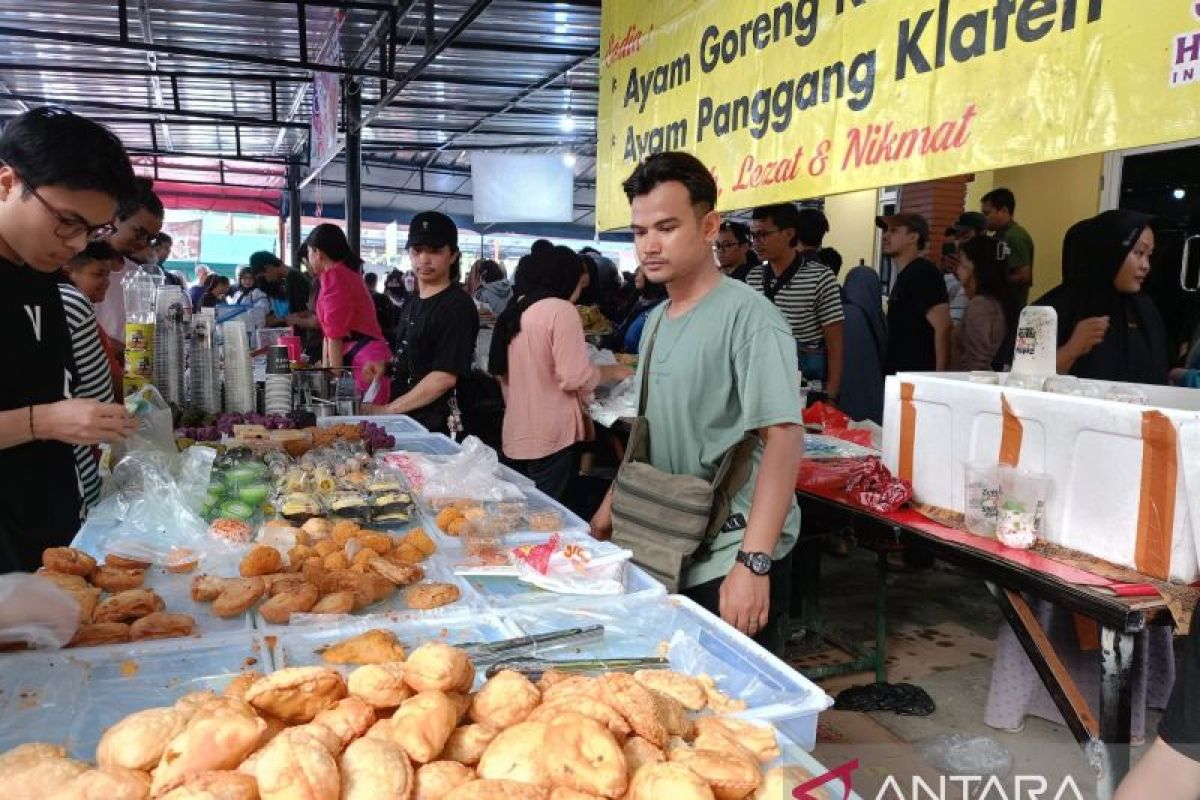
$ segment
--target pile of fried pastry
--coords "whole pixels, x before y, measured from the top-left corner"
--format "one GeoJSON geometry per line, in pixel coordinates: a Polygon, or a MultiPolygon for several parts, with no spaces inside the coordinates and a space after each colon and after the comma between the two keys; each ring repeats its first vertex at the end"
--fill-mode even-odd
{"type": "Polygon", "coordinates": [[[28,743],[0,755],[0,785],[7,787],[6,800],[104,798],[111,800],[493,800],[732,800],[791,797],[791,789],[813,778],[802,766],[764,768],[781,756],[773,728],[712,711],[737,706],[708,682],[666,670],[573,677],[550,671],[536,685],[518,672],[500,671],[473,694],[477,669],[466,651],[436,641],[424,644],[408,655],[387,631],[371,631],[323,651],[326,664],[361,664],[344,674],[335,666],[293,666],[265,675],[247,672],[233,679],[220,696],[208,691],[187,694],[170,707],[150,708],[127,716],[105,731],[97,747],[96,766],[68,758],[60,746],[28,743]]]}
{"type": "Polygon", "coordinates": [[[195,621],[190,615],[167,612],[164,600],[150,589],[144,588],[145,574],[150,564],[109,554],[102,565],[85,552],[69,547],[56,547],[44,550],[42,555],[43,567],[36,573],[39,577],[52,582],[72,596],[79,605],[79,624],[75,634],[68,646],[75,647],[184,636],[191,635],[195,621]]]}
{"type": "Polygon", "coordinates": [[[347,614],[389,598],[399,588],[405,588],[405,602],[408,609],[427,610],[455,602],[461,597],[458,587],[450,583],[424,582],[425,573],[420,563],[434,553],[437,545],[419,527],[396,539],[388,533],[363,529],[355,522],[315,518],[290,531],[296,543],[286,554],[267,544],[254,545],[241,560],[238,577],[197,576],[192,580],[191,595],[198,602],[211,602],[214,615],[221,617],[238,616],[261,602],[257,612],[270,624],[288,624],[293,614],[347,614]]]}

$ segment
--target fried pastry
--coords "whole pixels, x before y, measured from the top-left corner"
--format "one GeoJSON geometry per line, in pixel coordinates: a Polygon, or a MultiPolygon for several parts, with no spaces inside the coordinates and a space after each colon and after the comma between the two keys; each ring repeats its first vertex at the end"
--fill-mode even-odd
{"type": "Polygon", "coordinates": [[[141,569],[126,568],[107,565],[98,566],[90,578],[91,583],[98,588],[111,593],[115,593],[140,587],[144,582],[145,571],[141,569]]]}
{"type": "Polygon", "coordinates": [[[460,589],[453,584],[432,582],[419,584],[411,587],[406,591],[405,597],[408,608],[416,610],[428,610],[457,602],[460,598],[460,589]]]}
{"type": "Polygon", "coordinates": [[[507,780],[476,780],[459,787],[445,796],[445,800],[547,800],[549,795],[545,788],[507,780]]]}
{"type": "Polygon", "coordinates": [[[635,773],[631,782],[627,800],[662,800],[667,797],[673,800],[715,800],[713,792],[706,781],[686,766],[675,763],[658,763],[644,766],[635,773]]]}
{"type": "Polygon", "coordinates": [[[293,613],[301,613],[306,612],[312,608],[318,600],[319,594],[317,587],[309,582],[302,582],[294,587],[274,596],[259,607],[259,612],[263,619],[272,624],[288,624],[293,613]]]}
{"type": "Polygon", "coordinates": [[[245,700],[245,695],[250,686],[257,680],[263,677],[262,673],[252,670],[248,670],[240,673],[232,679],[226,686],[222,693],[222,696],[245,700]]]}
{"type": "Polygon", "coordinates": [[[489,745],[483,754],[476,769],[479,778],[516,781],[548,788],[552,785],[544,756],[547,723],[538,722],[523,722],[502,731],[489,745]]]}
{"type": "Polygon", "coordinates": [[[376,715],[372,706],[359,698],[351,696],[341,700],[332,708],[319,712],[311,724],[324,726],[334,733],[340,741],[339,751],[365,734],[376,721],[376,715]]]}
{"type": "Polygon", "coordinates": [[[338,550],[327,555],[323,558],[322,563],[325,568],[329,570],[347,570],[350,566],[350,562],[345,552],[338,550]]]}
{"type": "Polygon", "coordinates": [[[466,693],[456,692],[446,692],[447,695],[455,705],[457,714],[457,724],[463,724],[467,721],[468,714],[473,703],[474,695],[466,693]]]}
{"type": "Polygon", "coordinates": [[[348,679],[348,690],[351,695],[361,698],[376,709],[396,708],[414,694],[404,679],[406,665],[402,663],[367,664],[352,671],[348,679]]]}
{"type": "Polygon", "coordinates": [[[161,598],[151,590],[142,588],[123,591],[109,597],[97,606],[93,615],[93,622],[130,622],[165,608],[165,604],[161,598]]]}
{"type": "Polygon", "coordinates": [[[304,544],[298,544],[289,549],[288,554],[288,564],[294,567],[301,565],[310,558],[317,555],[314,547],[304,544]]]}
{"type": "Polygon", "coordinates": [[[257,780],[252,776],[236,771],[214,771],[201,772],[189,779],[181,786],[167,793],[161,800],[259,800],[257,780]]]}
{"type": "Polygon", "coordinates": [[[130,626],[130,640],[135,641],[153,639],[172,638],[191,635],[194,629],[195,619],[189,615],[177,613],[153,612],[133,622],[130,626]]]}
{"type": "Polygon", "coordinates": [[[326,519],[322,518],[312,518],[302,524],[301,530],[310,537],[313,541],[317,542],[329,539],[332,534],[333,523],[326,519]]]}
{"type": "Polygon", "coordinates": [[[626,759],[627,768],[630,775],[634,774],[642,767],[648,764],[662,763],[666,762],[666,756],[662,750],[641,737],[634,736],[627,739],[622,749],[626,759]]]}
{"type": "Polygon", "coordinates": [[[151,795],[158,795],[182,785],[188,779],[209,770],[233,770],[257,747],[266,728],[266,723],[244,702],[231,698],[216,698],[200,707],[188,722],[186,728],[169,741],[153,774],[151,795]]]}
{"type": "Polygon", "coordinates": [[[573,675],[559,680],[543,690],[543,702],[549,704],[571,697],[582,696],[603,699],[603,691],[594,678],[580,675],[573,675]]]}
{"type": "Polygon", "coordinates": [[[746,709],[747,705],[745,701],[731,698],[717,689],[715,681],[709,676],[705,674],[697,676],[707,695],[708,707],[716,713],[721,714],[738,712],[746,709]]]}
{"type": "Polygon", "coordinates": [[[392,539],[388,534],[376,531],[361,531],[358,537],[359,541],[365,549],[371,551],[377,555],[385,555],[392,549],[393,543],[392,539]]]}
{"type": "Polygon", "coordinates": [[[670,762],[680,764],[690,769],[708,783],[717,800],[741,800],[751,794],[761,785],[762,777],[757,764],[753,758],[729,752],[686,748],[678,748],[669,754],[670,762]]]}
{"type": "Polygon", "coordinates": [[[596,679],[605,701],[621,714],[626,720],[633,732],[659,747],[665,746],[668,736],[667,732],[658,716],[657,708],[653,695],[630,675],[623,673],[607,673],[596,679]]]}
{"type": "Polygon", "coordinates": [[[674,699],[691,711],[700,711],[707,706],[707,696],[703,684],[697,679],[669,670],[641,670],[634,673],[634,678],[645,687],[674,699]]]}
{"type": "Polygon", "coordinates": [[[258,680],[247,690],[246,699],[254,708],[290,723],[300,723],[310,721],[321,711],[332,706],[346,695],[346,686],[341,676],[333,670],[322,667],[294,667],[279,670],[258,680]]]}
{"type": "Polygon", "coordinates": [[[426,557],[433,555],[437,551],[437,546],[422,528],[414,528],[400,540],[399,544],[406,545],[416,550],[426,557]]]}
{"type": "Polygon", "coordinates": [[[394,633],[384,629],[372,629],[326,648],[322,653],[322,659],[328,663],[341,664],[378,664],[403,661],[406,654],[404,649],[399,643],[394,633]]]}
{"type": "Polygon", "coordinates": [[[172,707],[146,709],[130,714],[104,732],[99,741],[96,751],[96,760],[100,767],[119,767],[133,770],[150,771],[159,763],[167,743],[185,728],[188,716],[172,707]]]}
{"type": "Polygon", "coordinates": [[[474,699],[469,712],[471,720],[502,730],[525,720],[541,701],[540,691],[521,673],[508,670],[503,670],[487,681],[474,699]]]}
{"type": "Polygon", "coordinates": [[[359,739],[349,745],[339,760],[341,783],[340,800],[381,800],[385,798],[406,798],[411,796],[415,779],[415,773],[406,753],[398,744],[386,739],[359,739]]]}
{"type": "Polygon", "coordinates": [[[436,761],[420,767],[416,770],[412,800],[443,800],[459,787],[476,780],[475,771],[454,761],[436,761]]]}
{"type": "Polygon", "coordinates": [[[215,615],[224,618],[237,616],[245,612],[261,599],[265,592],[265,583],[259,576],[250,578],[228,579],[218,597],[213,601],[212,610],[215,615]]]}
{"type": "Polygon", "coordinates": [[[599,796],[593,794],[581,792],[564,787],[558,786],[550,792],[548,800],[602,800],[599,796]]]}
{"type": "Polygon", "coordinates": [[[331,539],[327,539],[318,542],[314,547],[315,554],[323,559],[333,553],[342,552],[342,547],[331,539]]]}
{"type": "Polygon", "coordinates": [[[77,775],[46,796],[46,800],[144,800],[148,797],[150,788],[150,777],[148,773],[117,767],[108,767],[88,770],[77,775]]]}
{"type": "Polygon", "coordinates": [[[543,672],[536,685],[540,691],[544,693],[553,686],[566,680],[571,676],[567,673],[561,672],[554,669],[548,669],[543,672]]]}
{"type": "Polygon", "coordinates": [[[314,614],[348,614],[353,610],[355,599],[353,592],[344,591],[330,593],[320,598],[308,612],[314,614]]]}
{"type": "Polygon", "coordinates": [[[55,547],[44,550],[42,556],[42,563],[46,569],[56,572],[87,577],[93,573],[97,566],[96,560],[89,555],[79,550],[68,547],[55,547]]]}
{"type": "Polygon", "coordinates": [[[591,719],[568,711],[546,726],[541,760],[553,784],[575,790],[614,799],[622,796],[628,787],[627,764],[621,747],[606,727],[591,719]]]}
{"type": "Polygon", "coordinates": [[[449,697],[439,691],[428,691],[420,693],[405,701],[394,714],[391,720],[390,733],[391,739],[400,745],[414,762],[424,764],[435,760],[444,748],[457,723],[457,709],[449,697]]]}
{"type": "Polygon", "coordinates": [[[190,594],[193,600],[197,602],[211,602],[217,599],[225,587],[226,579],[208,575],[199,575],[192,579],[190,594]]]}
{"type": "Polygon", "coordinates": [[[262,576],[267,594],[273,597],[284,592],[294,589],[300,585],[308,582],[303,575],[292,573],[275,573],[262,576]]]}
{"type": "Polygon", "coordinates": [[[405,562],[392,561],[372,553],[367,562],[368,568],[372,570],[396,586],[407,586],[423,579],[425,570],[419,565],[405,562]]]}
{"type": "Polygon", "coordinates": [[[440,642],[428,642],[411,653],[405,665],[404,676],[408,685],[418,692],[433,690],[445,692],[464,692],[469,691],[474,681],[474,668],[466,651],[440,642]]]}
{"type": "Polygon", "coordinates": [[[256,766],[256,774],[261,800],[338,800],[341,788],[337,764],[326,748],[314,737],[306,735],[278,736],[265,748],[256,766]]]}
{"type": "Polygon", "coordinates": [[[219,697],[211,690],[206,689],[188,693],[177,699],[174,705],[174,709],[185,715],[185,722],[190,720],[200,709],[213,703],[219,697]]]}
{"type": "Polygon", "coordinates": [[[450,736],[439,758],[443,760],[453,761],[472,767],[477,765],[484,752],[500,731],[485,724],[474,723],[462,726],[454,730],[450,736]]]}
{"type": "Polygon", "coordinates": [[[239,564],[239,572],[242,577],[254,577],[278,572],[283,567],[283,557],[276,548],[265,545],[256,545],[248,551],[239,564]]]}
{"type": "Polygon", "coordinates": [[[398,542],[395,547],[387,556],[391,560],[400,562],[416,564],[424,560],[426,556],[418,549],[414,545],[403,542],[398,542]]]}
{"type": "Polygon", "coordinates": [[[653,700],[655,713],[669,736],[676,736],[688,739],[692,737],[694,729],[692,720],[686,708],[678,701],[672,697],[661,694],[653,690],[649,690],[653,700]]]}
{"type": "Polygon", "coordinates": [[[318,742],[329,754],[335,758],[340,754],[344,746],[341,737],[326,725],[314,721],[294,727],[285,727],[279,732],[279,736],[306,736],[318,742]]]}
{"type": "Polygon", "coordinates": [[[79,623],[84,624],[92,622],[95,609],[99,600],[101,590],[92,586],[81,576],[55,572],[43,569],[37,572],[38,577],[53,583],[73,597],[79,605],[79,623]]]}
{"type": "Polygon", "coordinates": [[[696,733],[701,736],[708,735],[723,736],[749,751],[760,764],[766,764],[780,757],[781,753],[774,728],[767,725],[761,725],[745,720],[729,717],[706,716],[695,720],[696,733]]]}
{"type": "Polygon", "coordinates": [[[359,532],[360,528],[356,521],[349,520],[341,520],[334,523],[331,530],[331,537],[336,544],[340,547],[342,546],[359,532]]]}
{"type": "Polygon", "coordinates": [[[531,721],[551,722],[561,714],[569,711],[579,713],[604,725],[619,741],[623,741],[631,732],[629,725],[621,714],[606,703],[587,696],[579,695],[577,696],[560,698],[552,703],[544,703],[533,711],[527,719],[531,721]]]}
{"type": "Polygon", "coordinates": [[[0,756],[0,785],[3,789],[6,800],[41,800],[67,784],[77,776],[90,770],[88,765],[65,757],[65,750],[57,746],[40,743],[28,743],[12,749],[0,756]]]}
{"type": "Polygon", "coordinates": [[[148,569],[152,566],[150,562],[131,558],[112,553],[107,553],[103,562],[107,565],[115,567],[133,569],[140,569],[144,570],[148,569]]]}
{"type": "Polygon", "coordinates": [[[68,646],[73,647],[84,647],[115,643],[124,643],[130,641],[130,625],[122,622],[108,622],[106,623],[91,623],[80,625],[68,646]]]}

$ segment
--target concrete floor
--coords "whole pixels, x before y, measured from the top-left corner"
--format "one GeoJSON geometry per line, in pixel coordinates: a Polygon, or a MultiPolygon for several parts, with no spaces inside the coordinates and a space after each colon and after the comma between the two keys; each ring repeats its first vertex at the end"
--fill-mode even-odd
{"type": "MultiPolygon", "coordinates": [[[[988,738],[1011,756],[1012,771],[1003,784],[1006,794],[990,790],[984,797],[1039,797],[1035,794],[1015,792],[1012,775],[1043,776],[1048,782],[1047,798],[1053,798],[1070,775],[1084,798],[1095,797],[1095,773],[1067,728],[1030,716],[1022,733],[999,732],[983,724],[983,716],[991,675],[994,640],[1003,619],[979,578],[939,563],[931,571],[888,575],[889,682],[912,681],[930,694],[938,709],[928,717],[903,717],[889,712],[868,714],[832,711],[823,714],[816,757],[831,768],[857,757],[860,763],[854,787],[864,799],[877,798],[889,775],[901,779],[908,799],[913,774],[936,786],[939,773],[923,755],[923,748],[948,734],[988,738]]],[[[874,637],[875,559],[872,553],[854,548],[848,557],[823,556],[821,616],[852,640],[868,642],[874,637]]],[[[844,657],[821,647],[810,638],[790,644],[789,661],[840,660],[844,657]]],[[[873,673],[859,673],[820,682],[832,697],[846,687],[874,682],[873,673]]],[[[1158,714],[1152,712],[1147,719],[1147,733],[1156,729],[1158,714]]],[[[961,784],[956,783],[945,797],[963,798],[961,784]]],[[[971,770],[960,767],[953,774],[971,774],[971,770]]],[[[1145,748],[1134,748],[1134,760],[1145,748]]],[[[1062,797],[1074,798],[1068,790],[1062,797]]]]}

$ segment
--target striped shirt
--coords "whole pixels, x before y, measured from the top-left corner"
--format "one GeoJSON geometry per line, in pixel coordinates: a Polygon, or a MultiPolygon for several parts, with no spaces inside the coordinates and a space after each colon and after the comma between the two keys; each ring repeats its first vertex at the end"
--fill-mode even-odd
{"type": "MultiPolygon", "coordinates": [[[[841,297],[837,281],[830,269],[808,254],[798,254],[801,265],[790,281],[778,289],[773,301],[790,326],[794,337],[804,346],[824,348],[824,327],[844,321],[841,297]]],[[[772,284],[778,279],[768,262],[751,269],[746,279],[747,284],[760,292],[764,291],[764,271],[770,272],[770,280],[772,284]]]]}
{"type": "MultiPolygon", "coordinates": [[[[107,403],[115,402],[110,368],[101,341],[94,306],[75,286],[60,283],[59,288],[71,338],[76,377],[72,392],[74,397],[95,399],[107,403]]],[[[77,446],[73,449],[82,486],[85,507],[89,509],[99,502],[101,484],[97,461],[92,446],[77,446]]]]}

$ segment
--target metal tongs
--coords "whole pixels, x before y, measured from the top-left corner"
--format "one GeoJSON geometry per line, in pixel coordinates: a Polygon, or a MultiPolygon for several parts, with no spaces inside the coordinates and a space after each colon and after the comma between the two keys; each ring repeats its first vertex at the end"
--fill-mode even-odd
{"type": "Polygon", "coordinates": [[[485,677],[490,678],[502,671],[511,671],[520,673],[532,681],[539,680],[545,672],[552,671],[575,674],[583,674],[613,672],[630,672],[650,668],[666,668],[670,661],[661,657],[638,657],[561,660],[534,658],[497,662],[490,665],[485,672],[485,677]]]}
{"type": "Polygon", "coordinates": [[[532,653],[597,642],[603,639],[605,630],[603,625],[593,625],[513,638],[494,642],[476,642],[460,645],[460,649],[466,650],[477,664],[487,665],[486,676],[490,677],[503,670],[517,671],[536,681],[548,669],[579,674],[595,672],[633,671],[638,669],[667,666],[668,660],[658,657],[634,657],[556,660],[530,655],[532,653]]]}
{"type": "Polygon", "coordinates": [[[552,649],[574,645],[588,644],[603,640],[605,630],[603,625],[595,625],[553,631],[492,642],[473,642],[457,646],[467,652],[476,663],[491,663],[507,658],[511,659],[538,649],[552,649]]]}

